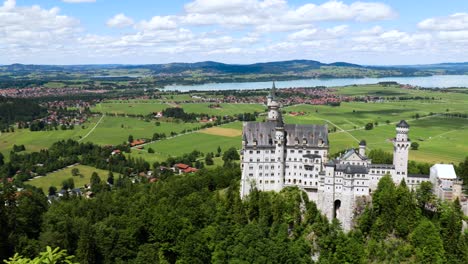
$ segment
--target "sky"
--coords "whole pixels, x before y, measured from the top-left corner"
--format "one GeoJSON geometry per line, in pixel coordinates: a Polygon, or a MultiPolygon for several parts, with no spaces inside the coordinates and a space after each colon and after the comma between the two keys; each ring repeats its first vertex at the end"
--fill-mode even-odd
{"type": "Polygon", "coordinates": [[[383,0],[379,1],[327,0],[318,1],[306,0],[0,0],[0,64],[24,63],[25,64],[154,64],[176,62],[216,61],[236,64],[299,59],[309,59],[328,63],[342,61],[366,65],[402,65],[468,61],[468,0],[383,0]]]}

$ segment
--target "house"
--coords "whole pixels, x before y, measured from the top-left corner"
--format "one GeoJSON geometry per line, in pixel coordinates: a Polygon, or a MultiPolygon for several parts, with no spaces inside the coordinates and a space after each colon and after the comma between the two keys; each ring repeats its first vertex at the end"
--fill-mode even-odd
{"type": "Polygon", "coordinates": [[[188,173],[193,173],[198,171],[198,169],[190,167],[189,165],[181,163],[178,163],[173,166],[173,170],[174,172],[179,174],[188,173]]]}

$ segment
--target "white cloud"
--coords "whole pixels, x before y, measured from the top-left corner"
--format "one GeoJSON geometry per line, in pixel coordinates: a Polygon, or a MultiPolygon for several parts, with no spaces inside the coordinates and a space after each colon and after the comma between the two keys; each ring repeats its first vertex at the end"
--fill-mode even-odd
{"type": "Polygon", "coordinates": [[[155,16],[149,21],[141,21],[136,27],[137,29],[150,31],[153,30],[168,30],[175,29],[177,28],[176,17],[174,16],[155,16]]]}
{"type": "Polygon", "coordinates": [[[355,2],[350,5],[348,5],[340,1],[330,1],[320,5],[310,4],[306,4],[294,10],[289,11],[286,15],[287,20],[298,23],[321,21],[342,21],[346,20],[365,21],[375,21],[393,18],[396,16],[395,11],[390,7],[382,3],[373,3],[355,2]]]}
{"type": "Polygon", "coordinates": [[[418,23],[418,26],[420,29],[438,31],[451,31],[468,30],[468,13],[456,13],[446,17],[429,18],[418,23]]]}
{"type": "Polygon", "coordinates": [[[382,3],[373,3],[355,2],[349,5],[339,1],[332,0],[319,5],[311,4],[307,4],[294,8],[288,5],[287,1],[283,0],[236,0],[228,1],[206,0],[196,0],[185,5],[185,14],[180,16],[180,20],[187,25],[220,25],[228,27],[255,25],[258,31],[265,31],[269,32],[278,31],[289,31],[303,29],[309,27],[310,23],[322,21],[343,21],[350,20],[363,22],[370,21],[377,21],[396,17],[396,12],[389,6],[382,3]]]}
{"type": "Polygon", "coordinates": [[[0,8],[0,44],[27,49],[36,46],[46,46],[67,41],[80,31],[78,20],[64,15],[60,15],[60,11],[58,8],[44,9],[38,6],[22,7],[16,5],[15,1],[7,0],[0,8]]]}
{"type": "Polygon", "coordinates": [[[62,2],[69,3],[93,3],[97,1],[95,0],[62,0],[62,2]]]}
{"type": "Polygon", "coordinates": [[[107,25],[110,27],[123,28],[128,27],[134,24],[134,21],[130,18],[126,16],[122,13],[116,15],[107,21],[107,25]]]}

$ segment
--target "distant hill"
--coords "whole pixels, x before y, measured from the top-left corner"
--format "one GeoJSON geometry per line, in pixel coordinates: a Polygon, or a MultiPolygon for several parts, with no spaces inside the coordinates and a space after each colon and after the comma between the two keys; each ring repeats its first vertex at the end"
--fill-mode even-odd
{"type": "Polygon", "coordinates": [[[39,82],[85,80],[99,80],[107,82],[115,82],[130,81],[144,78],[149,87],[178,83],[179,84],[196,84],[214,82],[238,82],[299,79],[312,78],[349,78],[382,77],[423,76],[446,74],[468,74],[468,62],[431,64],[425,65],[397,65],[385,66],[361,65],[344,62],[323,63],[315,60],[291,60],[248,64],[229,64],[211,61],[191,63],[179,63],[132,65],[111,64],[95,65],[38,65],[16,64],[0,66],[0,87],[23,87],[42,84],[39,82]]]}

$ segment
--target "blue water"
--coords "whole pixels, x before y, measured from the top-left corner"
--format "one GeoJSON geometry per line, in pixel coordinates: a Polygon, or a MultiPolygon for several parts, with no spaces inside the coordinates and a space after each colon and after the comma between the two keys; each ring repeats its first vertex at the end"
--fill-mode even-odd
{"type": "MultiPolygon", "coordinates": [[[[429,88],[467,87],[468,87],[468,75],[434,75],[436,76],[418,77],[396,77],[374,78],[346,78],[324,79],[307,79],[301,80],[279,81],[276,82],[276,88],[305,87],[325,86],[328,87],[343,86],[357,84],[374,84],[380,82],[394,81],[400,83],[429,88]]],[[[174,85],[166,86],[166,90],[176,90],[180,91],[197,90],[203,91],[212,90],[230,90],[263,89],[270,88],[272,84],[271,82],[246,82],[242,83],[213,83],[198,85],[174,85]]]]}

